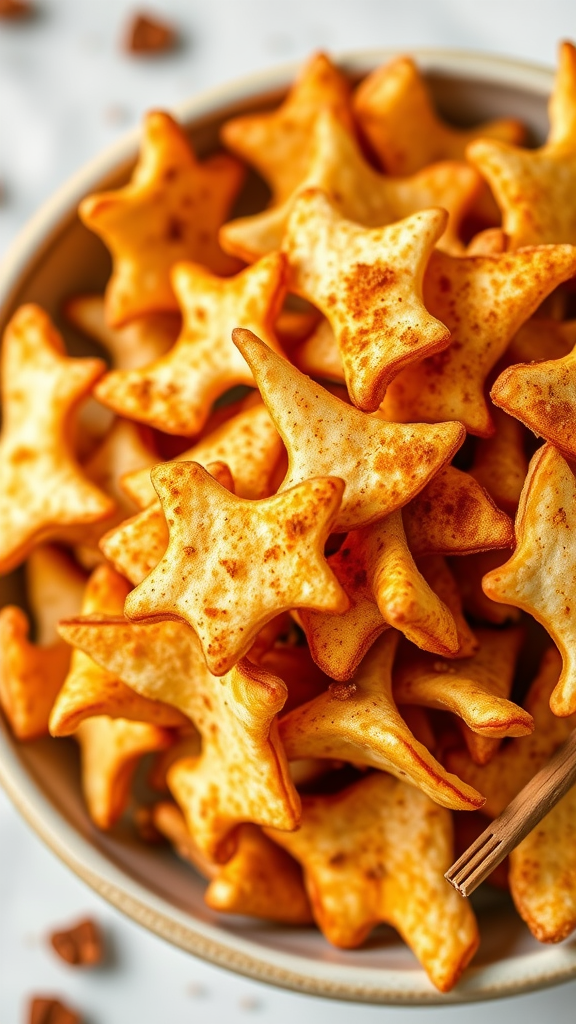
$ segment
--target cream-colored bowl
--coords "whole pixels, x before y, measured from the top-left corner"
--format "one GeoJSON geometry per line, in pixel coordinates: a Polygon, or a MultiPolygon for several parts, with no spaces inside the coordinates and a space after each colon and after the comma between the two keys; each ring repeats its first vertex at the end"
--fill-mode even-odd
{"type": "MultiPolygon", "coordinates": [[[[100,833],[89,821],[80,795],[75,746],[69,741],[47,739],[26,744],[16,743],[0,716],[0,781],[24,817],[53,851],[102,896],[145,927],[198,956],[263,981],[318,995],[372,1002],[418,1004],[478,1000],[527,991],[576,977],[576,941],[549,948],[534,941],[505,896],[483,896],[477,905],[483,941],[473,964],[453,993],[441,997],[392,929],[380,928],[362,949],[345,952],[331,947],[316,930],[268,925],[252,920],[217,915],[205,906],[202,896],[205,883],[173,855],[138,843],[122,824],[110,834],[100,833]]],[[[69,294],[103,289],[110,263],[102,244],[80,224],[75,211],[84,194],[124,181],[137,153],[138,133],[134,131],[69,180],[20,233],[0,271],[0,329],[20,303],[33,299],[58,319],[61,302],[69,294]]],[[[553,79],[549,70],[496,58],[441,51],[416,52],[442,110],[458,122],[468,123],[489,117],[516,116],[528,124],[535,142],[545,137],[547,126],[546,103],[553,79]]],[[[273,105],[282,95],[297,69],[291,64],[206,93],[185,104],[176,114],[185,122],[200,154],[216,146],[219,124],[234,113],[273,105]]],[[[380,50],[345,56],[340,63],[354,75],[361,75],[393,55],[380,50]]],[[[20,600],[23,590],[18,573],[0,581],[0,603],[20,600]]],[[[256,202],[257,184],[253,182],[251,200],[256,202]]],[[[74,351],[78,351],[78,339],[70,339],[74,351]]]]}

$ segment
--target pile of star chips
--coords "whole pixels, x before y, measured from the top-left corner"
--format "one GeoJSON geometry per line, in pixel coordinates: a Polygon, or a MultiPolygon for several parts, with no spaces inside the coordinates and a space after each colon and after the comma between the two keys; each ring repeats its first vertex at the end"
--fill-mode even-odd
{"type": "MultiPolygon", "coordinates": [[[[234,118],[221,129],[225,151],[198,161],[182,128],[166,113],[146,117],[140,158],[127,186],[83,200],[79,216],[108,245],[114,267],[104,295],[73,296],[62,311],[68,323],[102,345],[110,362],[67,355],[61,336],[40,307],[20,307],[6,330],[2,353],[3,430],[0,440],[0,570],[6,573],[24,563],[35,641],[26,612],[12,605],[0,612],[0,702],[17,738],[73,735],[80,746],[82,785],[92,820],[106,830],[128,809],[144,839],[166,837],[209,881],[205,899],[211,908],[302,926],[314,922],[337,947],[357,947],[381,921],[397,929],[441,992],[454,986],[479,944],[475,914],[442,877],[458,853],[539,769],[572,729],[576,712],[576,359],[576,320],[570,320],[576,273],[576,48],[564,43],[550,109],[550,137],[540,149],[523,148],[524,128],[511,119],[458,130],[441,121],[414,62],[402,57],[376,70],[356,87],[323,54],[312,57],[278,109],[234,118]],[[269,207],[229,220],[248,163],[271,188],[269,207]],[[158,801],[137,806],[130,786],[143,755],[158,801]]],[[[519,847],[493,881],[509,887],[516,906],[537,939],[558,942],[576,926],[576,795],[570,792],[519,847]]]]}

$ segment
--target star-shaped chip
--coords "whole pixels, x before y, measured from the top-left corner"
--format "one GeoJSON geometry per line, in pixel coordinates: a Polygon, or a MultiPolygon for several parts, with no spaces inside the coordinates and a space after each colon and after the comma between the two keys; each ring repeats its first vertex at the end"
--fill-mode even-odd
{"type": "Polygon", "coordinates": [[[351,677],[368,649],[387,626],[395,627],[419,647],[443,656],[453,657],[458,653],[460,642],[457,626],[451,611],[429,585],[417,568],[407,545],[400,512],[395,512],[378,523],[349,534],[340,549],[327,560],[350,600],[350,609],[337,617],[320,612],[300,611],[299,618],[308,640],[312,656],[326,674],[338,680],[345,680],[351,677]]]}
{"type": "Polygon", "coordinates": [[[88,479],[74,458],[72,447],[71,427],[76,408],[87,395],[106,366],[100,359],[71,359],[65,355],[63,341],[45,313],[36,305],[21,306],[11,320],[4,335],[2,358],[2,392],[3,424],[0,439],[0,573],[8,572],[20,563],[35,545],[44,540],[82,536],[77,529],[104,520],[114,512],[114,502],[88,479]]]}
{"type": "Polygon", "coordinates": [[[130,320],[148,313],[177,311],[178,307],[170,281],[170,268],[179,261],[192,260],[202,263],[217,273],[228,273],[236,266],[221,250],[217,241],[217,231],[226,217],[243,180],[243,169],[234,158],[226,154],[216,154],[200,164],[182,127],[166,113],[156,111],[146,114],[139,160],[128,184],[114,191],[95,194],[84,199],[78,210],[84,223],[101,237],[111,251],[114,271],[106,289],[106,316],[109,326],[118,327],[130,320]]]}
{"type": "Polygon", "coordinates": [[[460,227],[482,187],[482,179],[476,170],[462,161],[447,161],[428,167],[409,177],[394,178],[380,174],[367,162],[355,137],[330,109],[319,110],[312,129],[310,159],[306,173],[296,184],[293,193],[280,204],[259,213],[234,220],[224,225],[220,232],[220,239],[225,250],[250,262],[280,247],[293,206],[299,195],[307,189],[320,189],[346,218],[369,227],[381,227],[430,207],[441,207],[449,214],[441,232],[440,247],[455,253],[464,252],[459,236],[460,227]]]}
{"type": "Polygon", "coordinates": [[[160,358],[175,343],[181,328],[181,316],[177,313],[151,313],[117,328],[110,327],[106,321],[104,296],[97,294],[82,294],[69,298],[64,305],[63,312],[69,323],[78,330],[104,347],[111,360],[113,369],[120,370],[132,370],[148,364],[160,358]]]}
{"type": "Polygon", "coordinates": [[[492,401],[503,410],[561,451],[567,459],[576,460],[576,351],[574,350],[561,358],[509,366],[498,377],[490,392],[492,401]]]}
{"type": "Polygon", "coordinates": [[[105,830],[111,829],[124,812],[129,799],[132,779],[138,763],[143,756],[160,750],[170,745],[173,736],[170,731],[145,722],[128,721],[121,718],[112,719],[102,715],[83,720],[74,734],[81,748],[81,780],[82,790],[91,819],[98,828],[105,830]]]}
{"type": "Polygon", "coordinates": [[[432,425],[390,423],[377,416],[369,416],[342,401],[308,378],[248,331],[236,330],[233,339],[250,366],[263,399],[288,452],[288,472],[280,487],[283,491],[311,477],[333,474],[343,479],[346,484],[343,501],[333,529],[337,532],[345,532],[377,521],[404,505],[426,486],[444,464],[450,461],[464,440],[464,428],[456,422],[432,425]]]}
{"type": "Polygon", "coordinates": [[[512,688],[516,662],[524,636],[523,629],[514,628],[506,630],[478,630],[476,634],[480,644],[478,652],[471,658],[450,662],[443,661],[413,647],[404,647],[393,672],[394,698],[398,704],[423,706],[453,713],[461,720],[465,739],[472,758],[478,763],[487,763],[498,748],[498,741],[505,736],[527,736],[533,731],[533,721],[530,714],[508,699],[512,688]]]}
{"type": "Polygon", "coordinates": [[[401,56],[371,72],[356,89],[353,100],[354,113],[372,148],[389,174],[409,175],[434,162],[446,159],[460,160],[464,158],[468,144],[478,138],[495,139],[510,143],[521,143],[525,136],[525,128],[515,119],[502,119],[483,123],[471,128],[456,128],[441,119],[436,111],[427,85],[413,60],[406,56],[401,56]]]}
{"type": "Polygon", "coordinates": [[[174,346],[155,362],[139,369],[111,372],[100,381],[95,392],[97,399],[119,414],[147,424],[165,432],[185,436],[197,435],[208,419],[213,402],[236,385],[254,385],[248,366],[231,341],[232,330],[240,324],[261,334],[272,347],[280,350],[272,329],[285,294],[285,256],[276,252],[233,277],[225,279],[217,277],[198,264],[181,263],[172,268],[171,279],[183,316],[182,331],[174,346]]]}
{"type": "Polygon", "coordinates": [[[513,336],[551,291],[576,273],[576,248],[566,245],[536,247],[489,256],[453,257],[437,251],[430,259],[424,280],[424,302],[427,309],[451,330],[450,344],[444,351],[405,369],[389,386],[383,405],[384,412],[390,419],[403,422],[419,421],[432,422],[449,419],[459,419],[470,433],[486,438],[495,431],[484,393],[484,385],[489,372],[504,353],[513,336]]]}
{"type": "Polygon", "coordinates": [[[259,502],[238,498],[216,482],[205,469],[195,462],[179,462],[156,466],[151,475],[161,502],[170,533],[168,549],[158,565],[128,597],[124,609],[130,619],[175,618],[188,622],[198,634],[207,665],[217,676],[226,673],[247,652],[259,630],[280,612],[301,607],[340,612],[348,608],[348,599],[324,559],[324,546],[342,499],[344,482],[336,477],[316,477],[259,502]]]}
{"type": "Polygon", "coordinates": [[[348,80],[323,53],[316,53],[305,64],[280,107],[270,112],[243,115],[225,122],[221,130],[221,138],[227,147],[258,170],[272,190],[274,205],[283,203],[306,176],[312,154],[314,125],[320,109],[328,107],[334,115],[349,131],[353,131],[350,89],[348,80]]]}
{"type": "Polygon", "coordinates": [[[187,829],[185,819],[177,805],[164,801],[153,808],[153,824],[174,846],[179,855],[194,865],[210,882],[204,894],[204,899],[208,906],[221,912],[245,915],[286,924],[311,924],[313,919],[302,876],[302,870],[295,860],[254,825],[245,823],[238,828],[236,849],[230,860],[221,865],[210,863],[201,853],[187,829]]]}
{"type": "Polygon", "coordinates": [[[509,517],[496,506],[488,494],[471,475],[452,466],[444,466],[423,490],[405,506],[402,513],[408,544],[412,553],[416,558],[431,554],[454,555],[468,555],[476,552],[509,547],[513,545],[514,537],[513,525],[509,517]]]}
{"type": "MultiPolygon", "coordinates": [[[[254,499],[266,497],[272,493],[271,480],[283,451],[283,445],[266,407],[260,404],[239,412],[213,430],[179,456],[179,461],[194,461],[204,466],[218,462],[228,464],[234,480],[235,491],[240,497],[254,499]]],[[[122,487],[141,509],[158,501],[148,470],[127,474],[122,481],[122,487]]]]}
{"type": "Polygon", "coordinates": [[[574,202],[574,192],[576,185],[576,144],[574,140],[574,125],[576,121],[576,48],[570,43],[566,42],[561,45],[559,66],[553,91],[549,103],[550,131],[546,143],[538,149],[525,149],[501,141],[489,140],[477,140],[467,147],[467,157],[479,170],[489,183],[502,212],[503,227],[513,248],[546,243],[576,243],[576,206],[574,202]]]}
{"type": "Polygon", "coordinates": [[[196,636],[188,626],[181,622],[131,623],[122,618],[104,617],[70,620],[59,627],[62,635],[108,671],[122,677],[140,696],[170,704],[192,720],[202,736],[202,750],[199,756],[183,758],[173,764],[168,773],[169,787],[185,815],[188,828],[202,852],[211,858],[226,860],[234,848],[232,832],[240,822],[248,821],[281,829],[296,828],[299,818],[300,802],[289,775],[287,761],[278,736],[276,717],[287,699],[287,686],[277,677],[243,659],[223,678],[213,676],[205,666],[196,636]]]}
{"type": "Polygon", "coordinates": [[[359,765],[375,767],[409,781],[441,805],[455,809],[473,809],[482,806],[484,799],[480,793],[446,771],[427,749],[416,740],[399,713],[392,695],[392,666],[399,634],[389,629],[370,649],[351,682],[332,684],[326,692],[291,712],[280,721],[280,734],[288,758],[292,760],[311,757],[340,759],[359,765]]]}
{"type": "Polygon", "coordinates": [[[576,570],[576,543],[573,536],[576,525],[576,482],[573,470],[558,451],[546,443],[533,456],[523,489],[515,525],[516,547],[510,559],[484,577],[483,588],[489,598],[520,608],[529,613],[546,628],[562,654],[563,671],[551,698],[552,712],[564,717],[576,713],[576,610],[573,581],[576,570]]]}
{"type": "Polygon", "coordinates": [[[448,344],[450,333],[446,326],[427,311],[422,297],[422,279],[433,248],[445,226],[446,213],[436,208],[422,211],[386,227],[369,229],[343,218],[322,191],[306,190],[294,203],[283,244],[288,259],[290,288],[315,304],[327,318],[333,330],[339,349],[348,392],[353,403],[364,411],[375,411],[383,400],[387,385],[407,365],[441,350],[448,344]]]}
{"type": "MultiPolygon", "coordinates": [[[[49,725],[52,736],[65,736],[75,734],[83,721],[99,716],[106,716],[111,719],[124,719],[140,723],[145,722],[164,727],[179,727],[187,724],[187,719],[176,709],[160,702],[143,697],[124,683],[122,677],[106,671],[81,650],[74,650],[68,671],[51,711],[49,725]]],[[[87,584],[81,608],[82,616],[121,615],[126,597],[130,589],[128,582],[105,563],[95,569],[87,584]]]]}
{"type": "Polygon", "coordinates": [[[58,636],[56,624],[61,616],[73,615],[79,611],[85,584],[85,576],[68,556],[54,546],[47,545],[34,548],[27,565],[27,593],[35,625],[36,643],[29,640],[30,624],[26,613],[18,606],[6,605],[0,610],[0,704],[15,736],[21,740],[33,739],[48,734],[48,722],[52,707],[68,671],[70,662],[70,648],[58,636]]]}
{"type": "Polygon", "coordinates": [[[492,413],[495,429],[493,437],[477,439],[470,474],[490,495],[498,507],[512,514],[517,508],[524,480],[528,470],[528,460],[525,453],[525,434],[520,423],[513,418],[514,414],[508,415],[499,409],[493,409],[492,413]]]}
{"type": "Polygon", "coordinates": [[[445,993],[454,986],[479,944],[478,928],[470,905],[445,883],[443,876],[453,857],[452,825],[449,812],[433,803],[425,795],[379,771],[335,795],[304,797],[301,829],[291,834],[268,833],[301,863],[316,922],[330,942],[345,949],[359,946],[379,922],[386,922],[394,926],[422,964],[433,984],[445,993]]]}

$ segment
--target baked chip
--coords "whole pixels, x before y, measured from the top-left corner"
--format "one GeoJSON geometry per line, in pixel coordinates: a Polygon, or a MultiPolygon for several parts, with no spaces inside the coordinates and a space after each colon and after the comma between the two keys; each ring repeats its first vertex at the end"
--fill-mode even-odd
{"type": "Polygon", "coordinates": [[[447,772],[425,747],[417,741],[400,716],[392,695],[392,665],[399,634],[390,629],[377,641],[365,657],[352,680],[347,683],[333,683],[326,692],[291,712],[280,721],[280,735],[289,760],[307,758],[328,758],[345,760],[354,764],[379,768],[408,781],[443,806],[455,809],[477,809],[485,802],[482,795],[447,772]]]}
{"type": "Polygon", "coordinates": [[[445,993],[454,986],[479,945],[478,929],[471,906],[446,884],[443,875],[454,857],[451,815],[420,792],[378,771],[336,795],[304,797],[301,828],[292,834],[267,833],[301,862],[315,920],[328,940],[338,947],[353,948],[361,944],[378,923],[391,923],[416,955],[434,985],[445,993]]]}
{"type": "Polygon", "coordinates": [[[325,54],[319,52],[313,55],[304,66],[281,106],[272,112],[249,114],[231,119],[222,126],[221,137],[226,147],[256,168],[270,186],[274,206],[283,203],[305,179],[312,156],[314,125],[320,109],[328,107],[349,132],[354,130],[350,99],[350,86],[346,77],[339,71],[325,54]]]}
{"type": "Polygon", "coordinates": [[[292,194],[280,204],[262,212],[234,220],[223,226],[219,237],[224,250],[249,262],[280,248],[294,203],[302,192],[309,189],[320,189],[346,218],[366,227],[381,227],[431,207],[442,207],[449,216],[442,228],[439,246],[449,252],[461,253],[464,248],[458,234],[463,221],[483,187],[482,179],[474,168],[461,161],[446,161],[426,168],[410,177],[394,178],[380,174],[366,161],[354,136],[341,122],[330,108],[319,109],[312,131],[310,161],[306,173],[296,185],[292,194]]]}
{"type": "Polygon", "coordinates": [[[0,704],[15,736],[21,740],[33,739],[48,734],[48,721],[52,707],[68,671],[70,662],[70,648],[59,638],[55,627],[60,615],[75,615],[80,608],[86,578],[80,569],[59,549],[47,545],[36,548],[32,553],[27,566],[27,591],[36,627],[36,643],[29,641],[30,623],[23,609],[9,605],[0,610],[0,704]]]}
{"type": "Polygon", "coordinates": [[[130,623],[120,617],[93,617],[69,620],[61,625],[61,635],[95,660],[105,670],[122,677],[131,688],[147,699],[166,702],[192,720],[203,738],[201,756],[185,757],[173,763],[168,772],[168,785],[186,817],[188,828],[203,853],[214,860],[229,859],[234,845],[233,829],[241,822],[249,821],[282,829],[294,829],[299,822],[300,801],[289,775],[287,761],[279,739],[276,718],[287,698],[287,688],[281,679],[243,659],[223,678],[214,677],[206,667],[195,633],[182,622],[130,623]]]}
{"type": "Polygon", "coordinates": [[[282,246],[288,257],[290,288],[315,304],[327,318],[333,330],[340,351],[347,388],[352,402],[363,411],[375,411],[383,400],[387,385],[407,365],[446,348],[450,338],[450,330],[427,312],[422,295],[422,279],[434,245],[445,227],[446,212],[436,208],[422,211],[386,227],[367,229],[343,217],[320,190],[306,190],[295,200],[282,246]]]}
{"type": "Polygon", "coordinates": [[[37,306],[30,304],[19,308],[8,325],[4,336],[2,358],[2,390],[3,424],[0,440],[0,572],[6,573],[19,564],[36,544],[45,540],[80,536],[78,528],[104,520],[114,513],[114,502],[87,478],[73,456],[70,434],[71,423],[76,407],[89,393],[92,386],[106,367],[99,359],[72,359],[65,355],[63,341],[45,313],[37,306]]]}
{"type": "Polygon", "coordinates": [[[152,475],[170,532],[169,547],[157,566],[127,598],[124,610],[130,619],[175,618],[188,622],[198,634],[207,665],[216,675],[223,675],[248,651],[260,628],[282,611],[302,607],[341,612],[348,608],[348,600],[323,557],[324,546],[338,509],[344,488],[343,482],[335,477],[316,478],[296,485],[288,491],[257,502],[237,498],[218,483],[197,463],[178,462],[155,467],[152,475]]]}
{"type": "Polygon", "coordinates": [[[456,422],[432,425],[390,423],[377,416],[369,416],[342,401],[312,381],[248,331],[235,330],[234,340],[250,366],[268,410],[288,452],[288,472],[279,489],[283,491],[308,478],[333,474],[343,479],[346,484],[343,501],[332,529],[336,532],[345,532],[375,522],[406,504],[449,462],[464,440],[464,428],[456,422]]]}
{"type": "Polygon", "coordinates": [[[480,139],[470,144],[466,152],[467,157],[479,170],[489,183],[501,210],[504,230],[508,236],[511,248],[548,243],[576,243],[576,208],[573,197],[576,184],[576,144],[574,140],[574,126],[576,119],[576,49],[571,43],[565,42],[560,47],[559,65],[554,88],[548,106],[550,129],[547,142],[538,149],[523,149],[506,142],[480,139]]]}
{"type": "Polygon", "coordinates": [[[169,275],[183,315],[182,331],[174,346],[156,362],[137,369],[111,372],[105,375],[94,392],[98,400],[119,414],[179,436],[197,435],[208,419],[213,402],[236,385],[254,385],[249,368],[231,340],[232,330],[240,324],[257,332],[275,349],[280,350],[272,329],[285,295],[285,256],[275,252],[230,279],[218,278],[196,263],[178,263],[169,275]]]}
{"type": "Polygon", "coordinates": [[[418,558],[428,554],[465,555],[481,551],[512,546],[514,538],[513,525],[508,516],[497,507],[484,489],[470,475],[451,466],[444,466],[421,492],[404,507],[402,515],[409,547],[414,557],[418,558]]]}
{"type": "Polygon", "coordinates": [[[556,715],[567,716],[576,712],[576,610],[573,606],[573,564],[576,551],[571,532],[576,526],[576,483],[573,470],[558,451],[547,443],[533,456],[523,489],[515,525],[516,548],[509,560],[483,578],[483,590],[492,600],[513,605],[529,613],[545,627],[560,650],[563,660],[563,672],[551,698],[551,709],[556,715]]]}
{"type": "Polygon", "coordinates": [[[217,231],[227,215],[243,180],[242,166],[228,154],[216,154],[199,164],[184,129],[166,113],[156,111],[147,114],[144,122],[140,156],[130,182],[118,190],[88,196],[81,203],[78,211],[84,223],[101,237],[110,250],[113,262],[113,273],[105,291],[106,317],[109,326],[118,328],[130,320],[148,313],[178,311],[177,301],[170,283],[170,268],[181,260],[194,260],[221,274],[232,272],[238,265],[223,253],[217,242],[217,231]]]}
{"type": "Polygon", "coordinates": [[[514,628],[502,631],[482,629],[477,631],[479,650],[472,658],[448,663],[410,646],[402,649],[393,671],[393,692],[395,701],[402,705],[420,705],[454,713],[462,720],[464,737],[473,760],[481,764],[486,763],[498,747],[498,740],[506,736],[527,736],[533,731],[533,720],[529,713],[508,699],[511,692],[516,662],[524,636],[523,629],[514,628]],[[476,744],[477,738],[489,742],[476,744]]]}
{"type": "MultiPolygon", "coordinates": [[[[268,497],[272,493],[270,484],[274,471],[283,451],[283,445],[268,411],[264,405],[259,404],[236,414],[208,434],[179,456],[179,461],[194,461],[205,467],[209,464],[219,462],[228,465],[234,479],[235,491],[239,497],[253,499],[268,497]]],[[[145,508],[158,500],[148,469],[128,474],[122,480],[122,487],[140,508],[145,508]]]]}
{"type": "Polygon", "coordinates": [[[429,555],[418,559],[417,568],[433,591],[448,608],[453,616],[457,631],[459,645],[456,658],[468,658],[477,652],[479,644],[464,615],[462,599],[457,582],[445,559],[438,555],[429,555]]]}
{"type": "Polygon", "coordinates": [[[502,119],[483,123],[469,129],[456,128],[443,121],[436,112],[427,84],[412,59],[402,55],[371,72],[356,89],[353,100],[354,113],[372,148],[389,174],[409,175],[434,162],[445,159],[460,160],[464,158],[468,144],[478,138],[496,139],[513,144],[523,142],[526,133],[523,125],[515,119],[502,119]]]}
{"type": "Polygon", "coordinates": [[[181,316],[177,313],[152,313],[141,317],[119,328],[111,328],[106,321],[104,297],[96,293],[70,297],[64,304],[63,311],[66,318],[75,328],[103,346],[110,357],[114,370],[132,370],[148,364],[161,357],[175,343],[181,328],[181,316]]]}
{"type": "Polygon", "coordinates": [[[470,469],[470,475],[480,483],[490,495],[498,507],[510,513],[516,511],[524,480],[528,470],[528,462],[524,447],[524,432],[519,422],[499,409],[493,409],[492,413],[495,429],[493,437],[478,440],[476,444],[473,463],[470,469]]]}
{"type": "Polygon", "coordinates": [[[465,611],[475,619],[496,625],[518,622],[522,616],[520,610],[512,606],[491,600],[483,591],[482,582],[484,576],[507,561],[511,554],[509,549],[486,551],[468,556],[450,559],[450,567],[456,579],[465,611]]]}
{"type": "Polygon", "coordinates": [[[442,352],[404,369],[389,386],[383,404],[384,413],[389,419],[404,422],[433,422],[456,419],[462,422],[470,433],[488,438],[495,430],[484,394],[484,384],[489,373],[503,354],[515,333],[554,289],[576,273],[576,249],[568,244],[530,248],[493,255],[456,258],[437,251],[431,256],[425,276],[423,296],[426,308],[451,331],[450,345],[442,352]]]}

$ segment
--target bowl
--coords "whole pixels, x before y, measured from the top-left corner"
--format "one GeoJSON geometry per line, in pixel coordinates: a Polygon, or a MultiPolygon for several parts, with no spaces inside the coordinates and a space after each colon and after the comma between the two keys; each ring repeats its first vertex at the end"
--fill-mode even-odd
{"type": "MultiPolygon", "coordinates": [[[[110,833],[100,833],[90,822],[79,790],[76,747],[69,741],[43,739],[25,744],[15,742],[0,714],[0,782],[22,815],[50,848],[94,890],[141,925],[191,953],[255,979],[315,995],[385,1004],[426,1004],[464,1002],[521,993],[576,977],[576,940],[552,947],[540,946],[524,926],[506,895],[482,894],[476,905],[482,936],[480,951],[453,993],[445,996],[436,991],[410,952],[390,928],[379,928],[362,949],[345,951],[330,947],[319,932],[303,928],[289,928],[214,913],[203,902],[204,881],[172,854],[140,844],[122,822],[110,833]]],[[[85,194],[125,182],[137,154],[139,133],[134,130],[69,180],[26,226],[10,250],[0,270],[0,326],[1,330],[18,305],[31,300],[39,303],[58,321],[61,302],[68,294],[103,290],[111,264],[102,243],[83,227],[76,214],[78,202],[85,194]]],[[[549,70],[504,59],[449,51],[415,51],[440,109],[454,122],[465,124],[487,118],[514,116],[527,123],[534,142],[542,141],[547,131],[546,105],[553,77],[549,70]]],[[[184,104],[175,114],[187,125],[197,151],[204,155],[216,146],[220,124],[233,114],[275,106],[294,77],[296,66],[287,65],[205,93],[184,104]]],[[[338,63],[356,78],[395,55],[389,50],[376,50],[342,56],[338,63]]],[[[17,573],[0,580],[0,602],[22,603],[22,577],[17,573]]],[[[262,199],[262,187],[254,177],[245,196],[246,210],[262,199]]],[[[77,338],[67,336],[72,352],[81,352],[77,338]]]]}

